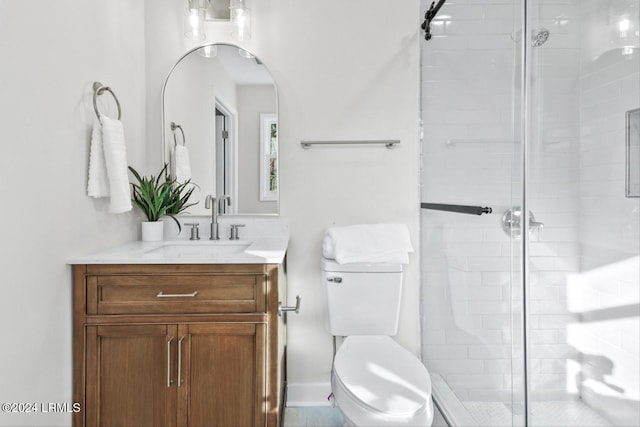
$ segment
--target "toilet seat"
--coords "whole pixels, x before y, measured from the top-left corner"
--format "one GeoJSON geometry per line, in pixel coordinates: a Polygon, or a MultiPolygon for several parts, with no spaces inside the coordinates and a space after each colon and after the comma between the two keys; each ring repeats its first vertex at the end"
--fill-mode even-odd
{"type": "Polygon", "coordinates": [[[346,338],[336,354],[334,362],[334,379],[340,382],[342,388],[353,399],[372,411],[394,417],[411,417],[424,412],[431,400],[431,383],[429,373],[421,362],[411,353],[401,346],[389,336],[351,336],[346,338]]]}

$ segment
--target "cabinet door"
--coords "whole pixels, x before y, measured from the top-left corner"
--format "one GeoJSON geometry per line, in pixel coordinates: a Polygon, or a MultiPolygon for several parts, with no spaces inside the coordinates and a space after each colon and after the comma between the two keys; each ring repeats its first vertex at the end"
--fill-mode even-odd
{"type": "Polygon", "coordinates": [[[265,328],[264,324],[236,323],[179,325],[178,335],[182,341],[182,372],[184,372],[184,382],[179,388],[179,420],[192,427],[201,426],[206,427],[251,426],[262,427],[266,424],[265,387],[265,328]]]}
{"type": "Polygon", "coordinates": [[[95,426],[151,426],[172,426],[176,424],[176,410],[177,388],[175,384],[176,371],[177,327],[173,325],[120,325],[116,326],[87,326],[86,425],[95,426]]]}

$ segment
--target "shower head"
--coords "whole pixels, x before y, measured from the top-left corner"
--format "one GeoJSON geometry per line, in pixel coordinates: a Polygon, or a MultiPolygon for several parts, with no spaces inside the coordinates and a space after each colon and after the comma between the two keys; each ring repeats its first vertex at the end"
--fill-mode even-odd
{"type": "Polygon", "coordinates": [[[537,47],[541,46],[548,40],[550,33],[549,29],[544,28],[541,28],[533,30],[532,39],[532,45],[533,47],[537,47]]]}

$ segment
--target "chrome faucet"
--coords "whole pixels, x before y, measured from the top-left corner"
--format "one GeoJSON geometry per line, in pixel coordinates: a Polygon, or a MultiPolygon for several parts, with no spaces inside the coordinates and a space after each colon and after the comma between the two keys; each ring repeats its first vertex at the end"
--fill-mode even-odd
{"type": "Polygon", "coordinates": [[[218,203],[218,214],[221,215],[225,214],[225,201],[227,206],[231,206],[231,196],[227,195],[224,195],[219,198],[218,203]]]}
{"type": "Polygon", "coordinates": [[[218,202],[216,198],[211,195],[207,195],[205,199],[205,209],[212,209],[212,221],[210,227],[211,236],[210,234],[210,240],[219,240],[218,214],[218,202]]]}

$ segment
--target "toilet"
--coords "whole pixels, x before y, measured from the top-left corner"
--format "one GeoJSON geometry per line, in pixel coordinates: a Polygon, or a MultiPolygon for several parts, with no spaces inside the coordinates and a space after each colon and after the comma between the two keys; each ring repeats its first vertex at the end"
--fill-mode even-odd
{"type": "Polygon", "coordinates": [[[367,264],[339,264],[332,260],[322,258],[322,276],[327,298],[327,328],[331,335],[345,337],[335,354],[331,379],[334,399],[344,418],[346,426],[431,426],[433,419],[433,406],[429,373],[419,359],[400,345],[391,337],[397,333],[400,310],[402,279],[402,265],[377,263],[367,264]]]}

